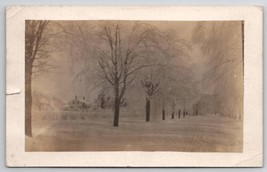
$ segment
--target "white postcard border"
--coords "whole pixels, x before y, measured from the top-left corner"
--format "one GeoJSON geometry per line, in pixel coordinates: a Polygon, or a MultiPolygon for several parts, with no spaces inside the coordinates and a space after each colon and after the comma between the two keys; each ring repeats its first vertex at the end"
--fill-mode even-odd
{"type": "Polygon", "coordinates": [[[12,6],[7,8],[6,19],[6,38],[7,72],[6,81],[7,85],[6,108],[6,162],[8,166],[34,166],[38,167],[43,166],[49,166],[70,167],[77,166],[86,167],[90,166],[99,167],[172,167],[262,167],[263,148],[263,108],[262,104],[263,94],[263,54],[262,47],[263,43],[262,30],[263,32],[262,17],[263,13],[261,7],[243,6],[134,6],[12,6]],[[245,24],[244,57],[244,137],[243,153],[210,153],[164,152],[133,152],[129,151],[119,152],[25,152],[24,117],[25,108],[24,72],[25,19],[66,20],[143,20],[196,21],[203,20],[207,21],[224,20],[244,20],[245,24]]]}

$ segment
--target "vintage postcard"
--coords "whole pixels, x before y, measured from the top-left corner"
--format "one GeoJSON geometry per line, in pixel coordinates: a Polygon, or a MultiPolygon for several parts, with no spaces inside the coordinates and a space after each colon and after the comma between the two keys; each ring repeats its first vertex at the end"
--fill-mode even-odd
{"type": "Polygon", "coordinates": [[[123,167],[257,167],[262,166],[262,54],[262,7],[226,7],[132,6],[30,6],[7,6],[7,49],[6,136],[7,165],[12,167],[23,166],[38,166],[123,167]]]}

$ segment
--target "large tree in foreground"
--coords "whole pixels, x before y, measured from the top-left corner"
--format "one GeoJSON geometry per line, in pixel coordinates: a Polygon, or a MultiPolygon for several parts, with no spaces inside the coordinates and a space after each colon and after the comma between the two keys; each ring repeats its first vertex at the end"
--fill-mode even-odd
{"type": "Polygon", "coordinates": [[[114,119],[113,126],[119,126],[119,119],[120,107],[121,101],[124,95],[126,90],[131,84],[135,80],[138,71],[144,68],[157,65],[157,64],[148,63],[145,54],[152,49],[148,49],[146,45],[148,41],[155,43],[150,46],[157,45],[155,28],[150,25],[146,24],[136,23],[122,27],[119,23],[110,23],[103,25],[101,30],[98,34],[98,39],[100,40],[100,44],[95,48],[95,54],[97,55],[100,72],[100,76],[108,82],[112,86],[114,93],[114,119]]]}
{"type": "MultiPolygon", "coordinates": [[[[76,72],[75,77],[78,84],[83,84],[87,86],[89,90],[104,90],[113,94],[114,119],[113,126],[119,126],[120,105],[129,88],[137,85],[140,86],[140,81],[143,81],[144,96],[151,100],[158,91],[160,89],[162,93],[166,94],[166,83],[170,83],[165,75],[173,74],[172,80],[176,78],[184,78],[179,75],[184,75],[184,61],[188,61],[188,52],[190,45],[184,39],[179,39],[174,31],[164,28],[156,27],[153,23],[139,22],[98,21],[90,23],[80,22],[76,22],[66,27],[64,26],[67,38],[69,41],[72,52],[75,52],[73,58],[82,60],[74,60],[78,67],[76,72]],[[154,75],[148,80],[146,80],[150,74],[154,75]],[[160,86],[161,82],[163,83],[161,89],[160,86]],[[158,76],[154,76],[157,72],[158,76]]],[[[147,112],[151,111],[148,105],[152,102],[146,101],[147,112]]],[[[150,118],[150,113],[148,113],[147,118],[150,118]]]]}
{"type": "Polygon", "coordinates": [[[45,47],[46,46],[48,42],[48,38],[44,36],[44,32],[48,24],[48,21],[41,21],[27,20],[25,24],[25,79],[25,105],[26,103],[25,110],[25,134],[28,136],[32,137],[32,79],[33,75],[39,72],[46,70],[45,68],[48,64],[47,62],[48,52],[45,47]]]}

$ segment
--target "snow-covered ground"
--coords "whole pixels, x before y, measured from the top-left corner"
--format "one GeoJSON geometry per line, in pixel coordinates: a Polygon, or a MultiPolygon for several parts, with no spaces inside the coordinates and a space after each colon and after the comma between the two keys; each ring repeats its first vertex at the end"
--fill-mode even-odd
{"type": "Polygon", "coordinates": [[[190,116],[180,119],[171,119],[169,118],[165,121],[158,120],[150,122],[146,122],[142,119],[133,119],[121,118],[119,127],[112,127],[112,118],[91,118],[84,116],[77,118],[71,117],[49,120],[33,120],[33,138],[26,137],[26,151],[175,151],[198,152],[241,152],[243,143],[242,124],[242,120],[236,120],[226,117],[208,115],[210,116],[190,116]]]}

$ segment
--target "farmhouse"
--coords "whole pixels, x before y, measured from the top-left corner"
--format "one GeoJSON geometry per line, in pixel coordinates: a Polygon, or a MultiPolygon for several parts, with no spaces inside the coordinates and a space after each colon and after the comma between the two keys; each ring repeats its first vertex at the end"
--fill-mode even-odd
{"type": "Polygon", "coordinates": [[[78,99],[78,98],[76,95],[75,98],[69,102],[69,103],[64,106],[64,110],[68,110],[77,111],[87,110],[90,107],[88,102],[85,99],[85,97],[81,98],[83,99],[78,99]]]}

